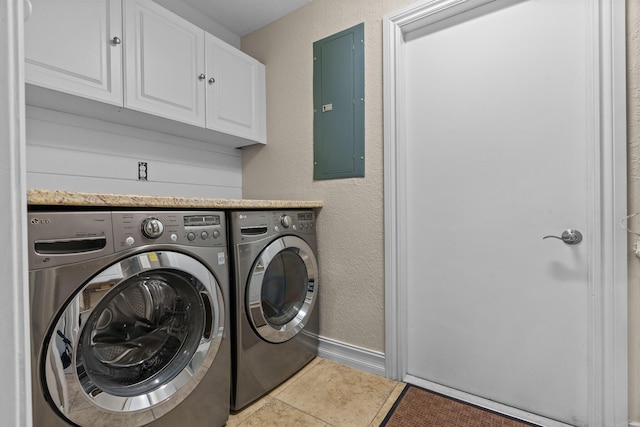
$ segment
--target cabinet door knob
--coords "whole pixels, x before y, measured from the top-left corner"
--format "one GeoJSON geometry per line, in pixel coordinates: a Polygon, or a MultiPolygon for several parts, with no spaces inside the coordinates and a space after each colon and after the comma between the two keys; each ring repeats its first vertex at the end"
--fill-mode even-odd
{"type": "Polygon", "coordinates": [[[112,41],[113,45],[117,45],[121,44],[121,39],[118,37],[116,36],[112,38],[112,41]]]}
{"type": "Polygon", "coordinates": [[[200,74],[198,77],[199,80],[204,80],[206,78],[205,74],[200,74]]]}
{"type": "Polygon", "coordinates": [[[212,76],[208,81],[209,84],[211,84],[215,83],[215,80],[212,76]]]}

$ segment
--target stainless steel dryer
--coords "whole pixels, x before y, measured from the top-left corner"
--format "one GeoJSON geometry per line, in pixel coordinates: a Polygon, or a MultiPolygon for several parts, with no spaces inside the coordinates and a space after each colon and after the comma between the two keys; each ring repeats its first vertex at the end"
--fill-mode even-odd
{"type": "Polygon", "coordinates": [[[316,252],[317,248],[315,213],[311,210],[290,211],[246,211],[230,213],[230,232],[235,281],[232,305],[233,340],[232,351],[232,390],[231,409],[239,410],[289,378],[317,355],[318,341],[318,286],[316,252]]]}
{"type": "Polygon", "coordinates": [[[31,356],[34,426],[77,426],[221,426],[228,420],[230,384],[230,341],[227,336],[229,283],[225,215],[221,212],[190,211],[130,212],[118,211],[88,212],[69,212],[31,211],[28,216],[29,274],[31,318],[31,356]]]}

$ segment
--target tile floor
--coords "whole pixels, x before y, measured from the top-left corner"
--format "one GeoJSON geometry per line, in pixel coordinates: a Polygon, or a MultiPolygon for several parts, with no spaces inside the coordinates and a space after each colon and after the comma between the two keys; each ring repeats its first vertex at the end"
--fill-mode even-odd
{"type": "Polygon", "coordinates": [[[294,376],[266,396],[231,416],[226,427],[247,426],[293,426],[297,427],[334,426],[349,426],[358,427],[379,426],[382,421],[406,385],[374,374],[355,369],[320,358],[316,358],[294,376]]]}

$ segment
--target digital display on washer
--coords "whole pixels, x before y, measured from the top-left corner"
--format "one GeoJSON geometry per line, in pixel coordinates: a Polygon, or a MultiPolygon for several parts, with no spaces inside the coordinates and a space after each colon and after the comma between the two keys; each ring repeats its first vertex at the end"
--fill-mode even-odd
{"type": "Polygon", "coordinates": [[[220,225],[220,215],[192,215],[190,216],[184,216],[184,226],[201,226],[220,225]]]}
{"type": "Polygon", "coordinates": [[[313,220],[313,213],[309,212],[310,213],[298,213],[297,215],[297,219],[300,221],[309,221],[313,220]]]}

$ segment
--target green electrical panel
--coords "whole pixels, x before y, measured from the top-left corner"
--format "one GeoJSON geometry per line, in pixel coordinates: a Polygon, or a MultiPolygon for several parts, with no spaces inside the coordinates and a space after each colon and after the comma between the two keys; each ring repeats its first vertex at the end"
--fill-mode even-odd
{"type": "Polygon", "coordinates": [[[353,27],[313,43],[314,66],[313,79],[314,127],[314,180],[320,180],[359,177],[364,177],[364,22],[353,27]]]}

